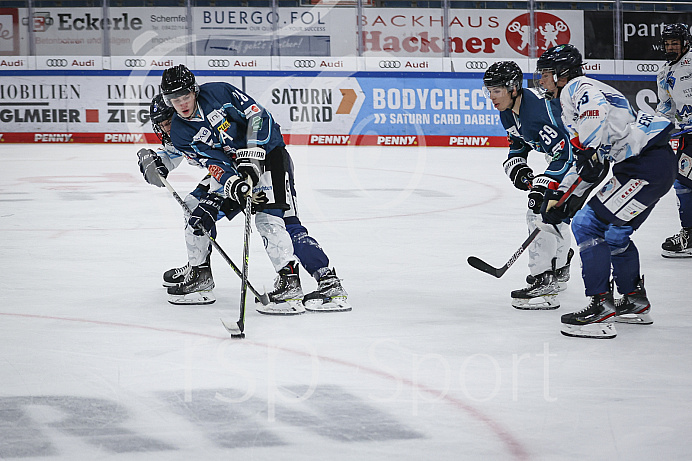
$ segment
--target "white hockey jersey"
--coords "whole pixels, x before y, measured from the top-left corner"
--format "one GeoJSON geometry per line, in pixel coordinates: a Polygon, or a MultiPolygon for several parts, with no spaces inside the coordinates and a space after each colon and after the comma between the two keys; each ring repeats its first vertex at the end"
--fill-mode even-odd
{"type": "Polygon", "coordinates": [[[675,64],[667,63],[657,74],[658,96],[659,102],[656,109],[656,113],[665,117],[676,124],[682,130],[692,128],[692,49],[684,55],[675,64]]]}
{"type": "MultiPolygon", "coordinates": [[[[614,165],[640,153],[650,141],[670,126],[670,121],[662,116],[648,114],[642,111],[635,113],[625,96],[613,87],[592,78],[583,76],[571,79],[561,91],[560,100],[562,108],[563,123],[569,134],[573,144],[585,148],[594,148],[601,163],[607,161],[614,165]]],[[[560,184],[560,190],[567,190],[577,178],[576,167],[574,166],[560,184]]],[[[581,190],[588,188],[587,184],[582,184],[573,193],[580,195],[581,190]]]]}
{"type": "Polygon", "coordinates": [[[176,149],[169,141],[160,145],[156,152],[161,159],[168,170],[171,171],[179,166],[184,157],[190,165],[205,169],[206,167],[197,160],[184,155],[184,153],[176,149]]]}

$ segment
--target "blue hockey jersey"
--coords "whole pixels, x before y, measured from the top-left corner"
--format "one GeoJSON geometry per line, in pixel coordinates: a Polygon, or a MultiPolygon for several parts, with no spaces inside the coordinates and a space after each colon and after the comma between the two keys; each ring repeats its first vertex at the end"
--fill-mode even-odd
{"type": "Polygon", "coordinates": [[[560,182],[573,163],[573,157],[567,132],[563,125],[561,118],[561,108],[559,100],[546,100],[529,89],[524,88],[518,116],[510,109],[505,110],[500,113],[500,120],[508,135],[508,139],[510,143],[509,158],[516,157],[527,158],[530,151],[535,150],[545,154],[548,165],[544,174],[553,179],[560,182]]]}
{"type": "Polygon", "coordinates": [[[277,147],[285,146],[279,125],[275,122],[271,114],[252,98],[233,85],[223,82],[209,82],[201,85],[197,100],[196,113],[189,119],[183,119],[177,114],[172,118],[171,137],[174,147],[194,159],[207,168],[221,186],[228,178],[237,174],[234,161],[236,149],[259,146],[269,152],[277,147]]]}

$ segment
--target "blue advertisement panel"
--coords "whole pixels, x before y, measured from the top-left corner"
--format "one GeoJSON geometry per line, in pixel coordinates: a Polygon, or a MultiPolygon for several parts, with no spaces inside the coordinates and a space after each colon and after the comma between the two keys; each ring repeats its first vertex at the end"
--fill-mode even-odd
{"type": "Polygon", "coordinates": [[[352,128],[352,133],[366,133],[370,131],[383,135],[454,136],[463,135],[486,136],[504,136],[504,131],[500,123],[499,115],[483,92],[481,79],[457,78],[359,78],[358,82],[365,96],[363,104],[352,128]]]}

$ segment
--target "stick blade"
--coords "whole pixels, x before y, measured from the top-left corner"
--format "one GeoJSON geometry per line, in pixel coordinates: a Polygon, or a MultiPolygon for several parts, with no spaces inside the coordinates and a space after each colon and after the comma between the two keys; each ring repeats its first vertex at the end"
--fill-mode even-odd
{"type": "Polygon", "coordinates": [[[270,300],[266,291],[265,292],[256,297],[262,305],[267,306],[269,305],[271,301],[270,300]]]}
{"type": "Polygon", "coordinates": [[[240,339],[245,338],[244,330],[244,326],[239,323],[241,322],[226,321],[222,318],[220,319],[222,324],[232,339],[240,339]]]}
{"type": "Polygon", "coordinates": [[[484,261],[474,256],[469,256],[467,260],[468,264],[477,269],[481,271],[489,274],[495,276],[493,277],[500,278],[504,274],[504,270],[496,268],[490,265],[484,261]]]}

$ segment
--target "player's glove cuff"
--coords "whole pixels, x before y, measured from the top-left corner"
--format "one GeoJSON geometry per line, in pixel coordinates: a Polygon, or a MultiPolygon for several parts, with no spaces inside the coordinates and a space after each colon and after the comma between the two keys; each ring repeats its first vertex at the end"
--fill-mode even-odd
{"type": "Polygon", "coordinates": [[[246,200],[246,197],[250,194],[251,188],[249,184],[243,179],[238,176],[233,175],[227,180],[224,185],[224,195],[234,200],[240,204],[244,204],[246,200]]]}

